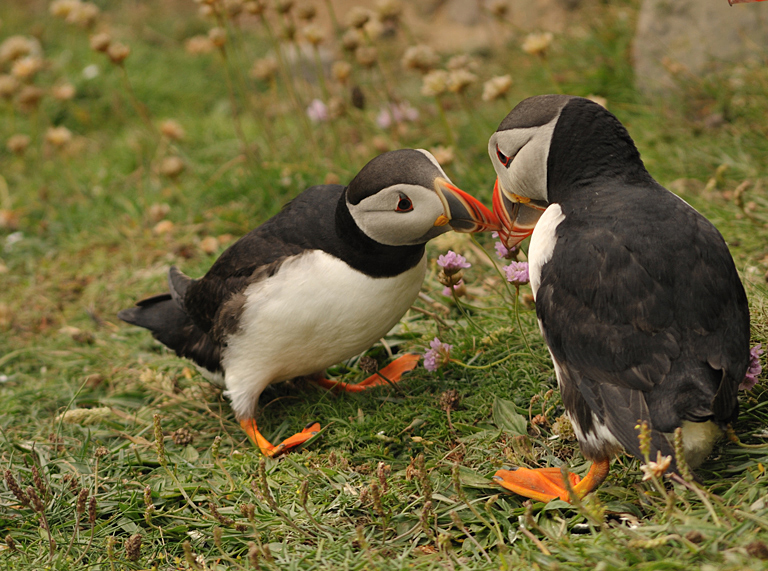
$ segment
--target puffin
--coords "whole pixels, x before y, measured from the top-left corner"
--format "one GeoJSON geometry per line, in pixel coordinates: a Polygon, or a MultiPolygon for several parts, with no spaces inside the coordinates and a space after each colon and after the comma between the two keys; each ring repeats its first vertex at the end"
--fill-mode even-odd
{"type": "Polygon", "coordinates": [[[366,164],[347,186],[335,184],[312,186],[296,197],[277,214],[226,249],[202,278],[192,279],[173,266],[168,271],[168,292],[145,299],[117,314],[122,321],[151,330],[153,337],[179,355],[192,361],[206,378],[224,387],[235,416],[250,439],[265,455],[274,456],[305,442],[321,430],[316,421],[275,446],[258,431],[255,416],[259,396],[268,385],[298,377],[310,377],[325,387],[355,392],[402,379],[402,374],[415,368],[421,356],[408,353],[356,385],[324,379],[323,372],[328,367],[362,353],[391,330],[418,297],[426,269],[425,243],[451,229],[464,233],[500,229],[494,213],[454,185],[433,156],[425,150],[403,149],[381,154],[366,164]]]}
{"type": "Polygon", "coordinates": [[[680,473],[671,436],[681,427],[684,460],[691,469],[700,466],[711,452],[715,442],[738,414],[737,390],[749,365],[750,316],[746,294],[725,241],[713,224],[682,199],[663,187],[649,174],[628,131],[611,112],[588,99],[564,95],[541,95],[522,100],[504,119],[490,139],[488,149],[497,177],[493,195],[493,208],[502,225],[501,240],[509,248],[531,235],[528,252],[529,274],[540,329],[550,352],[564,408],[584,456],[593,462],[584,479],[569,473],[567,486],[559,468],[499,470],[493,479],[506,489],[537,501],[570,500],[569,486],[579,498],[598,488],[608,474],[610,461],[620,450],[640,459],[645,459],[638,437],[643,424],[650,432],[650,459],[669,462],[668,473],[680,473]]]}

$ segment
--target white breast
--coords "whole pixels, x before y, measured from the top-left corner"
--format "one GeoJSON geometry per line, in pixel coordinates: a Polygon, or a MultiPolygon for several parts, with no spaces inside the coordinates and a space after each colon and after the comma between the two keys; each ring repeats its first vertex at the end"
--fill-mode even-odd
{"type": "Polygon", "coordinates": [[[542,268],[552,257],[556,242],[556,228],[565,218],[559,204],[551,204],[546,210],[537,223],[531,237],[528,254],[529,264],[529,277],[534,299],[540,284],[542,268]]]}
{"type": "Polygon", "coordinates": [[[240,320],[240,330],[228,338],[222,358],[228,395],[238,418],[251,414],[261,392],[268,384],[318,372],[364,351],[382,337],[399,321],[418,295],[426,269],[426,256],[414,267],[402,274],[388,278],[372,278],[351,268],[339,259],[319,250],[313,250],[285,262],[273,277],[250,286],[246,291],[247,299],[240,320]]]}

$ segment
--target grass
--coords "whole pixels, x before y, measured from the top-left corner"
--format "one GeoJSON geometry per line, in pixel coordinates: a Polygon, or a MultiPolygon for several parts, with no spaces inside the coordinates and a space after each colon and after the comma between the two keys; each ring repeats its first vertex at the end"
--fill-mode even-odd
{"type": "MultiPolygon", "coordinates": [[[[33,81],[47,92],[36,111],[20,111],[17,99],[1,101],[0,140],[22,132],[32,139],[23,155],[0,148],[0,451],[6,483],[0,486],[0,532],[7,542],[0,555],[4,569],[540,569],[764,569],[768,550],[766,378],[741,398],[742,413],[734,431],[746,446],[722,442],[692,488],[642,482],[638,461],[617,457],[606,485],[581,505],[528,504],[494,486],[489,478],[500,466],[565,464],[582,474],[587,468],[562,414],[554,373],[523,286],[518,322],[514,300],[481,248],[493,252],[491,237],[478,236],[479,245],[451,234],[429,245],[431,260],[450,248],[469,257],[467,316],[442,294],[433,262],[423,290],[434,302],[421,300],[385,341],[395,349],[424,351],[435,335],[453,345],[452,360],[433,374],[418,368],[402,386],[339,396],[298,380],[272,387],[261,397],[260,428],[275,442],[315,419],[325,426],[321,435],[299,451],[278,460],[262,459],[243,435],[221,393],[140,330],[117,322],[116,311],[164,288],[165,272],[174,263],[193,276],[201,275],[230,241],[262,222],[307,186],[327,180],[348,181],[365,162],[384,148],[445,146],[451,137],[458,139],[448,171],[458,184],[489,203],[493,175],[485,150],[487,138],[515,102],[529,95],[554,91],[602,97],[631,131],[652,174],[707,215],[725,235],[747,288],[752,310],[754,342],[766,342],[766,130],[764,117],[768,80],[764,66],[740,64],[702,79],[680,78],[680,93],[665,101],[648,100],[633,89],[629,50],[637,3],[586,3],[569,31],[558,35],[543,59],[523,52],[519,30],[502,46],[474,55],[480,80],[510,72],[515,83],[504,99],[481,103],[479,85],[440,96],[451,133],[447,133],[433,98],[421,96],[419,74],[401,70],[404,31],[373,40],[382,69],[352,63],[352,78],[344,85],[327,77],[330,93],[346,102],[346,114],[327,123],[307,124],[302,109],[323,90],[293,74],[296,106],[283,74],[271,83],[249,77],[250,62],[267,54],[273,43],[255,18],[202,20],[182,1],[159,4],[126,3],[118,9],[102,2],[102,13],[90,33],[46,13],[45,2],[0,5],[0,40],[16,32],[36,36],[47,63],[33,81]],[[387,99],[383,77],[393,92],[419,109],[419,121],[382,129],[374,120],[387,99]],[[216,50],[195,57],[184,50],[185,40],[218,24],[227,28],[226,59],[216,50]],[[122,68],[88,47],[88,34],[105,30],[132,48],[122,68]],[[45,138],[50,126],[66,126],[74,138],[60,148],[45,138]],[[59,101],[46,91],[63,80],[75,86],[74,99],[59,101]],[[183,139],[160,134],[160,122],[169,117],[184,126],[183,139]],[[166,157],[180,157],[185,169],[173,177],[162,166],[166,157]],[[359,85],[367,102],[363,111],[351,105],[350,86],[359,85]],[[82,69],[95,64],[99,75],[86,80],[82,69]],[[65,411],[81,411],[77,422],[65,421],[65,411]],[[233,123],[233,104],[246,147],[233,123]]],[[[330,372],[353,383],[363,378],[354,360],[330,372]]],[[[383,364],[388,352],[379,344],[368,353],[383,364]]],[[[272,12],[271,25],[277,33],[286,23],[272,12]]]]}

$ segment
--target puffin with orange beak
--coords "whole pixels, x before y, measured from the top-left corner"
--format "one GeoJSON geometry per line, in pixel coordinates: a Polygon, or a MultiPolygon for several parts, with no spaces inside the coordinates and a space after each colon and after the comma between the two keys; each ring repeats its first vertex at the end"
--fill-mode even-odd
{"type": "Polygon", "coordinates": [[[366,351],[398,322],[418,296],[426,270],[425,242],[447,231],[475,232],[500,228],[495,215],[474,198],[455,187],[432,155],[424,150],[405,149],[382,154],[367,163],[348,185],[324,185],[308,188],[273,217],[226,249],[202,279],[191,279],[172,266],[168,278],[169,292],[145,299],[117,314],[121,320],[149,329],[155,338],[178,354],[193,361],[204,375],[227,388],[225,392],[243,429],[264,454],[273,456],[305,442],[321,429],[317,422],[275,446],[258,431],[254,417],[260,394],[269,384],[308,375],[325,387],[358,392],[387,382],[397,382],[418,364],[419,355],[407,354],[355,386],[323,379],[324,369],[366,351]]]}
{"type": "MultiPolygon", "coordinates": [[[[502,224],[501,238],[509,248],[531,235],[528,253],[530,280],[540,327],[551,354],[562,401],[584,455],[593,462],[584,479],[570,473],[568,482],[579,497],[596,489],[607,476],[611,458],[621,450],[643,460],[644,456],[638,437],[638,426],[648,426],[650,459],[675,474],[683,459],[676,457],[671,438],[676,429],[681,428],[684,460],[692,469],[702,464],[726,426],[738,416],[737,390],[749,365],[750,316],[745,292],[724,239],[706,218],[650,177],[627,130],[610,112],[590,100],[558,94],[526,98],[509,113],[489,140],[489,153],[498,177],[492,205],[502,224]]],[[[571,499],[559,468],[499,470],[493,478],[504,488],[535,500],[571,499]]]]}

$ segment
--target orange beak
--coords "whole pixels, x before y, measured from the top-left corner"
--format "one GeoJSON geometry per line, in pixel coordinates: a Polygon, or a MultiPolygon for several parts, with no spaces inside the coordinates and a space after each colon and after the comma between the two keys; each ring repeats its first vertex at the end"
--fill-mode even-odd
{"type": "Polygon", "coordinates": [[[508,249],[513,247],[532,234],[536,224],[546,208],[545,206],[531,202],[514,202],[506,197],[502,192],[497,178],[494,186],[493,199],[493,209],[501,225],[499,235],[502,242],[508,249]]]}
{"type": "MultiPolygon", "coordinates": [[[[438,177],[435,184],[438,195],[443,203],[447,220],[455,232],[473,233],[487,231],[501,231],[501,225],[496,215],[475,198],[443,179],[438,177]]],[[[437,220],[442,222],[442,217],[437,220]]]]}

